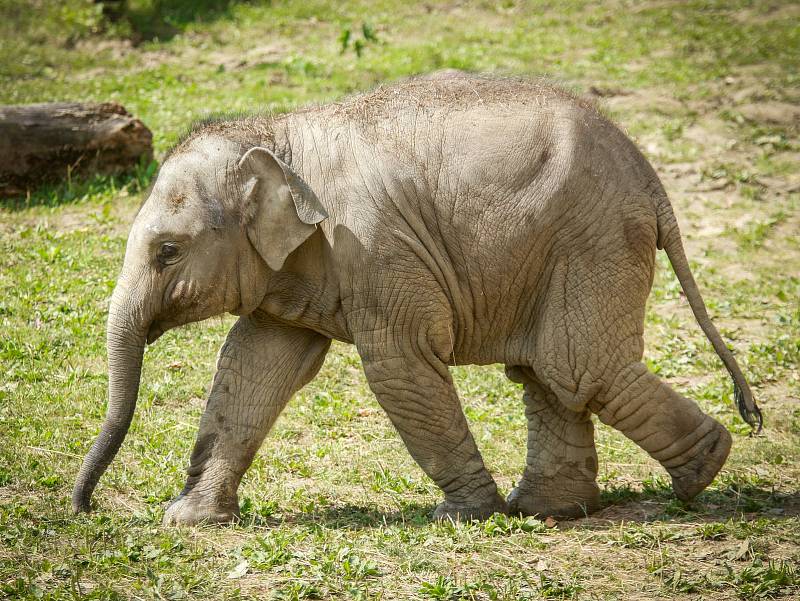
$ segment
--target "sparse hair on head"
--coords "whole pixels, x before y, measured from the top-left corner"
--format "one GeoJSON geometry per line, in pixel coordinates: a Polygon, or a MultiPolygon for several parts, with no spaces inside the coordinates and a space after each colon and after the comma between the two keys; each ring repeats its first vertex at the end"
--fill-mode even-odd
{"type": "Polygon", "coordinates": [[[248,112],[240,112],[229,112],[215,113],[195,121],[179,136],[178,140],[167,152],[164,157],[165,161],[172,156],[178,155],[189,149],[193,141],[204,135],[219,135],[239,144],[244,148],[260,145],[272,145],[274,141],[274,133],[272,125],[275,117],[270,111],[248,112]]]}

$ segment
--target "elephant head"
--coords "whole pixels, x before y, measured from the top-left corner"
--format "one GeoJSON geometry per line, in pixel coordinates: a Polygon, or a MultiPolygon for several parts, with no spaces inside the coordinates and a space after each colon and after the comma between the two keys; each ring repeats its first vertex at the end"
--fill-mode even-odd
{"type": "Polygon", "coordinates": [[[200,135],[182,145],[165,160],[151,193],[136,216],[128,240],[123,267],[111,299],[107,327],[109,390],[107,414],[99,435],[84,460],[73,491],[72,502],[74,511],[88,511],[93,490],[120,447],[130,425],[136,405],[144,347],[171,328],[227,312],[243,316],[255,310],[265,296],[270,272],[280,270],[286,258],[314,232],[317,224],[328,215],[312,191],[289,166],[265,147],[249,147],[217,136],[200,135]]]}

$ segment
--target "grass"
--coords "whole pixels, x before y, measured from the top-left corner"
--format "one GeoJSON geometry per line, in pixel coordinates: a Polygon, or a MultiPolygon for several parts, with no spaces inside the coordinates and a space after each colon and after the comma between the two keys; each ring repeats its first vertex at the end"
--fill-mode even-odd
{"type": "MultiPolygon", "coordinates": [[[[163,505],[180,490],[218,347],[233,319],[226,317],[170,332],[146,351],[139,407],[126,443],[98,489],[99,511],[87,516],[71,516],[68,499],[72,481],[104,414],[106,380],[104,328],[106,306],[122,259],[127,229],[156,165],[143,165],[131,176],[71,182],[0,201],[0,360],[5,373],[0,389],[0,589],[7,598],[179,599],[198,598],[355,599],[442,599],[791,598],[800,595],[800,404],[800,267],[797,124],[755,123],[742,118],[737,105],[756,102],[797,103],[800,35],[792,2],[566,2],[553,5],[512,1],[416,5],[392,1],[199,3],[131,0],[126,18],[110,25],[89,0],[49,2],[0,1],[0,103],[60,100],[117,100],[153,128],[158,157],[191,121],[215,110],[280,110],[337,97],[407,75],[449,67],[552,77],[579,93],[603,90],[602,105],[651,157],[673,200],[709,311],[736,351],[768,421],[765,435],[754,440],[733,409],[729,381],[692,317],[663,254],[647,313],[646,358],[650,366],[734,432],[734,451],[714,484],[690,505],[675,500],[664,471],[618,433],[597,425],[603,510],[589,519],[557,524],[497,516],[481,524],[432,524],[428,518],[440,494],[413,462],[366,386],[357,354],[335,343],[319,376],[296,396],[261,450],[241,487],[242,523],[228,528],[162,529],[163,505]]],[[[525,424],[518,386],[506,380],[499,366],[452,369],[477,441],[505,493],[519,477],[524,461],[525,424]]]]}

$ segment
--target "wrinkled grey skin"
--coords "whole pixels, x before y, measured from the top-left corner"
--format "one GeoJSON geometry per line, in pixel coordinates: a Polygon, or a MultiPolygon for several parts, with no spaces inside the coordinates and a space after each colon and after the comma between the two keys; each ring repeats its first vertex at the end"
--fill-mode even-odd
{"type": "Polygon", "coordinates": [[[645,303],[652,283],[656,248],[665,248],[696,317],[733,377],[744,417],[753,424],[760,416],[741,372],[708,317],[685,258],[674,214],[656,174],[630,141],[595,110],[542,83],[459,76],[413,80],[340,103],[275,118],[257,117],[208,124],[195,130],[165,161],[152,191],[133,224],[108,319],[109,410],[100,435],[83,463],[72,498],[75,511],[89,510],[92,491],[124,439],[136,404],[143,347],[169,328],[228,312],[241,316],[223,345],[183,491],[167,510],[164,523],[228,522],[238,516],[237,490],[241,478],[289,398],[316,375],[333,338],[357,345],[371,388],[420,466],[445,493],[434,517],[483,518],[495,512],[579,516],[598,507],[597,466],[591,412],[632,439],[668,470],[677,496],[688,500],[709,484],[726,459],[732,441],[726,429],[647,370],[642,362],[645,303]],[[453,364],[504,363],[510,379],[522,383],[529,430],[527,464],[520,483],[506,502],[500,495],[469,430],[447,367],[453,364]]]}

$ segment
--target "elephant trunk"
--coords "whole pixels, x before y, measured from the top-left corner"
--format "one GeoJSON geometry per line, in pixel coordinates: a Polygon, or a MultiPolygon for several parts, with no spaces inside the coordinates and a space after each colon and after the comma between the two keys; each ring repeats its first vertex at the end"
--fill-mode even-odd
{"type": "Polygon", "coordinates": [[[76,512],[90,512],[90,499],[96,485],[118,451],[129,429],[137,401],[147,327],[144,319],[131,320],[130,301],[118,286],[112,298],[107,327],[107,344],[109,379],[108,409],[100,433],[83,461],[72,493],[72,508],[76,512]]]}

